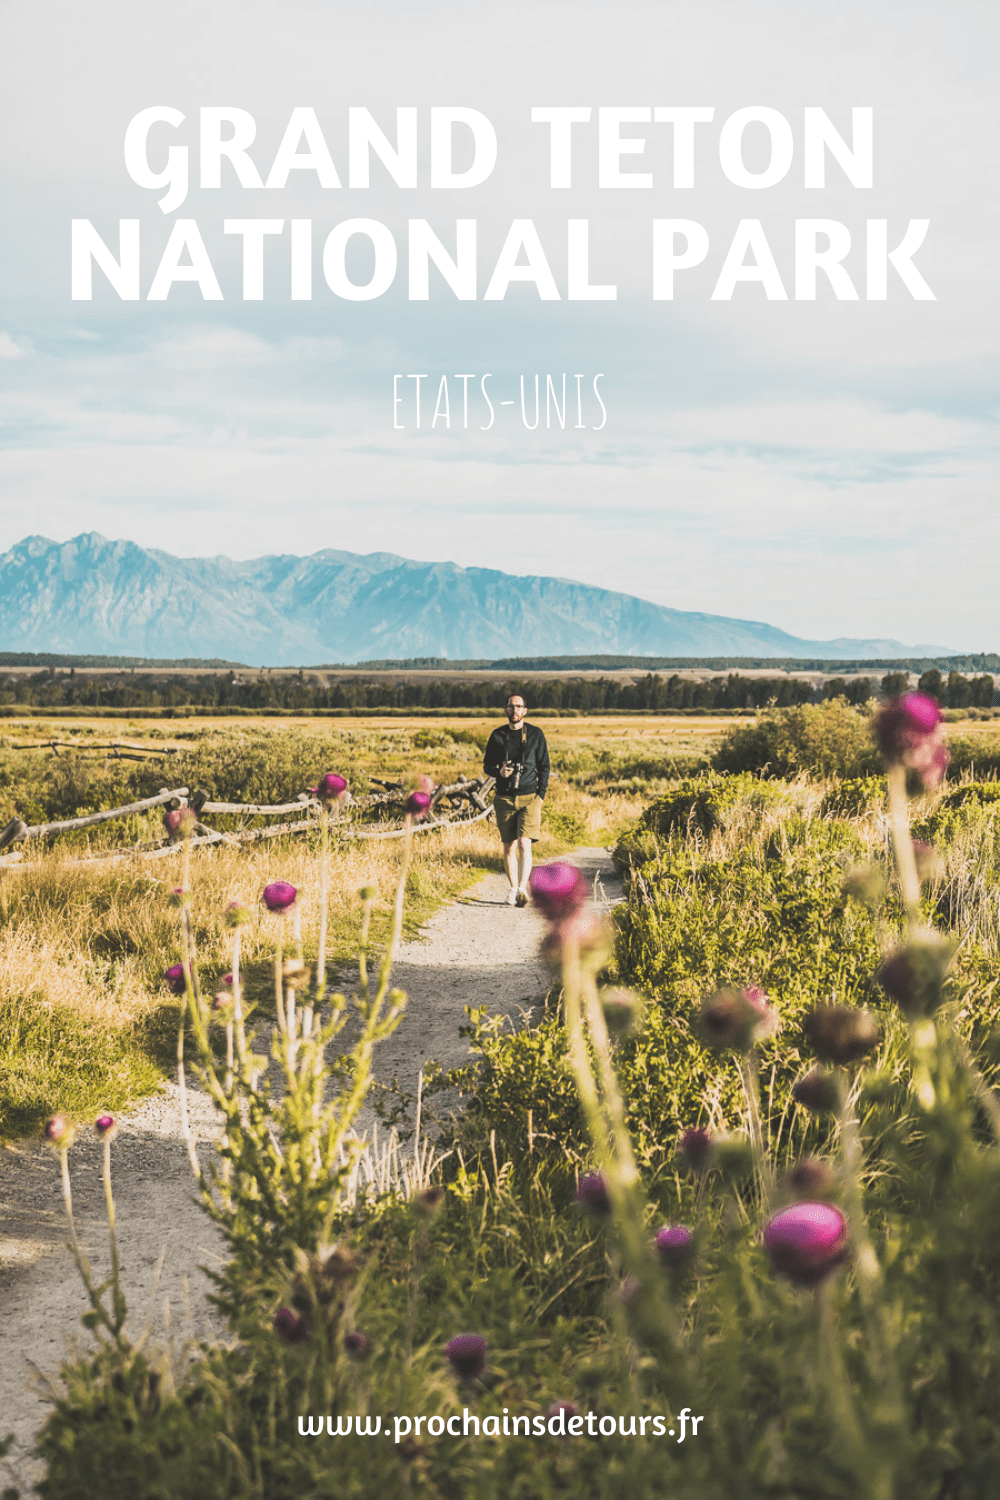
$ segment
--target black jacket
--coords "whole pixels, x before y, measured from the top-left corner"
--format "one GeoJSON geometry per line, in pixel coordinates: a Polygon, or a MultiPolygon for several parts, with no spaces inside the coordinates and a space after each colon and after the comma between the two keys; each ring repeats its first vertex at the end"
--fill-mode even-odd
{"type": "Polygon", "coordinates": [[[520,729],[512,730],[507,726],[498,727],[491,735],[486,748],[483,765],[485,774],[496,777],[496,794],[507,796],[535,794],[544,799],[548,787],[550,772],[549,755],[544,733],[534,724],[523,723],[520,729]],[[507,760],[520,767],[521,773],[515,790],[516,774],[508,778],[499,775],[499,768],[507,760]]]}

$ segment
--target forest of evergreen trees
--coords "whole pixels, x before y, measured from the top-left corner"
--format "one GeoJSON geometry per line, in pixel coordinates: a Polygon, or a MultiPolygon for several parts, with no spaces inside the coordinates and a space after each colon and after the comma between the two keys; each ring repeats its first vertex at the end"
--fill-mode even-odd
{"type": "MultiPolygon", "coordinates": [[[[0,705],[55,709],[130,709],[311,712],[434,709],[496,709],[512,691],[522,693],[531,708],[586,712],[706,710],[741,710],[808,703],[839,695],[854,703],[905,691],[910,681],[904,672],[889,672],[880,679],[833,677],[816,686],[808,679],[785,676],[753,677],[734,672],[702,679],[650,672],[634,681],[617,678],[501,676],[491,679],[417,674],[404,678],[362,672],[328,682],[308,673],[265,673],[246,679],[233,671],[201,674],[179,672],[161,675],[136,671],[112,673],[61,671],[52,667],[29,675],[0,674],[0,705]]],[[[931,668],[920,676],[919,687],[950,708],[990,707],[998,700],[993,676],[986,674],[972,677],[931,668]]]]}

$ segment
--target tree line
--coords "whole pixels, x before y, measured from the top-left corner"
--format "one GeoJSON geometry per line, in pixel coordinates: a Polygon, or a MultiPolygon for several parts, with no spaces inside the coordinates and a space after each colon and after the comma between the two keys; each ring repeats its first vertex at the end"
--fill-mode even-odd
{"type": "MultiPolygon", "coordinates": [[[[456,676],[400,678],[361,674],[328,682],[304,672],[243,678],[233,672],[157,675],[140,673],[94,674],[59,673],[51,669],[27,676],[0,676],[0,704],[55,708],[187,708],[298,711],[357,711],[372,709],[496,709],[513,692],[521,693],[531,708],[587,712],[760,709],[772,703],[780,707],[812,703],[836,696],[858,705],[875,696],[891,696],[907,690],[910,678],[903,672],[887,673],[877,684],[870,677],[834,677],[815,685],[804,677],[750,677],[734,672],[705,679],[650,673],[632,681],[613,678],[504,676],[486,680],[456,676]]],[[[998,698],[992,675],[969,678],[953,670],[946,678],[936,667],[921,675],[918,686],[948,708],[991,707],[998,698]]]]}

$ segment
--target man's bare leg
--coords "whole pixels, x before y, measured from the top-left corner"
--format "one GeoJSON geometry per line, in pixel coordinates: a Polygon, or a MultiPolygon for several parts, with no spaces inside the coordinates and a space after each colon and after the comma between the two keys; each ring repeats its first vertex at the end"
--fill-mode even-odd
{"type": "Polygon", "coordinates": [[[503,845],[504,862],[511,888],[510,895],[508,899],[512,905],[518,889],[518,865],[519,841],[503,845]]]}
{"type": "Polygon", "coordinates": [[[528,891],[528,882],[532,867],[532,842],[530,838],[522,837],[518,842],[518,858],[519,872],[518,889],[526,898],[528,891]]]}

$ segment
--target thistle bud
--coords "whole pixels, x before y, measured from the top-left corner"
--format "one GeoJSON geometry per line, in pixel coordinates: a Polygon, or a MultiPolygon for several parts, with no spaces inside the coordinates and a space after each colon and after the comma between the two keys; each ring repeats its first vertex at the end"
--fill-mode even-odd
{"type": "Polygon", "coordinates": [[[840,1106],[841,1100],[839,1085],[836,1076],[820,1068],[814,1068],[793,1084],[791,1092],[793,1098],[812,1113],[819,1114],[835,1112],[840,1106]]]}
{"type": "Polygon", "coordinates": [[[454,1337],[446,1345],[445,1354],[454,1371],[462,1380],[472,1380],[481,1375],[485,1367],[487,1344],[483,1337],[473,1334],[466,1334],[454,1337]]]}
{"type": "Polygon", "coordinates": [[[944,743],[941,712],[937,703],[927,695],[916,692],[889,701],[877,713],[874,723],[874,733],[887,769],[901,766],[917,775],[926,789],[932,789],[940,783],[948,762],[948,753],[944,743]]]}
{"type": "Polygon", "coordinates": [[[691,1230],[682,1224],[661,1227],[655,1235],[654,1244],[662,1265],[672,1268],[684,1267],[690,1262],[694,1248],[694,1242],[691,1230]]]}
{"type": "Polygon", "coordinates": [[[345,778],[335,773],[326,773],[319,781],[316,787],[310,789],[312,795],[318,798],[322,803],[339,802],[346,796],[348,789],[348,784],[345,778]]]}
{"type": "Polygon", "coordinates": [[[248,907],[238,901],[232,901],[227,906],[223,914],[223,919],[225,927],[230,930],[234,930],[250,923],[252,919],[252,912],[248,907]]]}
{"type": "Polygon", "coordinates": [[[56,1114],[48,1119],[44,1128],[44,1136],[47,1143],[54,1148],[60,1150],[68,1149],[72,1144],[75,1137],[75,1129],[63,1114],[56,1114]]]}
{"type": "Polygon", "coordinates": [[[754,1157],[751,1143],[744,1136],[717,1138],[713,1144],[713,1161],[727,1181],[734,1185],[745,1182],[752,1174],[754,1169],[754,1157]]]}
{"type": "Polygon", "coordinates": [[[168,905],[175,909],[186,909],[190,907],[192,903],[192,897],[191,893],[188,889],[181,887],[177,887],[173,889],[168,897],[168,905]]]}
{"type": "Polygon", "coordinates": [[[715,1151],[715,1144],[709,1132],[701,1128],[688,1128],[682,1132],[678,1142],[677,1151],[679,1157],[695,1172],[705,1172],[714,1163],[715,1151]]]}
{"type": "Polygon", "coordinates": [[[596,1217],[603,1218],[610,1215],[612,1207],[611,1199],[605,1177],[600,1173],[584,1175],[579,1181],[576,1194],[577,1201],[596,1217]]]}
{"type": "Polygon", "coordinates": [[[163,973],[163,981],[172,994],[179,996],[186,992],[187,966],[182,963],[177,963],[168,967],[163,973]]]}
{"type": "Polygon", "coordinates": [[[952,945],[937,933],[929,932],[911,939],[907,945],[898,949],[885,960],[875,976],[877,982],[910,1020],[931,1015],[942,1002],[944,978],[952,956],[952,945]]]}
{"type": "Polygon", "coordinates": [[[826,1202],[802,1202],[781,1210],[772,1217],[764,1231],[764,1245],[776,1273],[787,1276],[795,1285],[808,1288],[815,1287],[834,1271],[846,1258],[848,1251],[848,1230],[845,1218],[837,1208],[826,1202]]]}
{"type": "Polygon", "coordinates": [[[748,1051],[755,1043],[779,1030],[780,1023],[764,992],[756,987],[741,990],[723,989],[703,1001],[699,1021],[699,1032],[708,1045],[720,1050],[748,1051]]]}
{"type": "Polygon", "coordinates": [[[913,839],[912,844],[914,857],[918,878],[922,884],[933,882],[941,876],[944,867],[942,858],[934,846],[922,840],[913,839]]]}
{"type": "Polygon", "coordinates": [[[370,1340],[367,1335],[359,1331],[352,1331],[344,1335],[344,1349],[352,1359],[360,1361],[366,1358],[370,1355],[372,1348],[370,1340]]]}
{"type": "Polygon", "coordinates": [[[274,1315],[273,1324],[274,1330],[283,1341],[290,1343],[301,1343],[308,1337],[308,1323],[304,1316],[296,1314],[291,1308],[281,1307],[274,1315]]]}
{"type": "Polygon", "coordinates": [[[426,1188],[417,1193],[414,1198],[414,1205],[418,1213],[427,1218],[434,1217],[445,1203],[445,1192],[442,1187],[434,1185],[426,1188]]]}
{"type": "Polygon", "coordinates": [[[193,809],[188,806],[169,808],[163,813],[163,823],[170,843],[177,843],[190,836],[194,830],[197,821],[197,817],[193,809]]]}
{"type": "Polygon", "coordinates": [[[97,1118],[94,1123],[94,1130],[99,1139],[104,1140],[112,1138],[117,1131],[117,1123],[112,1115],[105,1113],[97,1118]]]}
{"type": "Polygon", "coordinates": [[[803,1158],[782,1178],[782,1183],[792,1197],[800,1201],[828,1200],[838,1194],[840,1185],[838,1176],[828,1163],[815,1158],[803,1158]]]}
{"type": "Polygon", "coordinates": [[[406,815],[414,821],[419,822],[424,820],[428,815],[431,805],[431,795],[425,791],[414,791],[408,796],[405,806],[406,815]]]}
{"type": "Polygon", "coordinates": [[[585,904],[590,889],[582,872],[575,867],[563,862],[553,862],[534,869],[529,878],[529,890],[534,903],[544,917],[555,924],[575,915],[585,904]]]}
{"type": "Polygon", "coordinates": [[[804,1030],[814,1051],[822,1061],[842,1065],[860,1060],[876,1047],[880,1039],[880,1031],[874,1018],[869,1012],[848,1006],[824,1005],[818,1007],[804,1019],[804,1030]]]}
{"type": "Polygon", "coordinates": [[[265,887],[261,899],[267,910],[273,913],[284,914],[290,911],[295,905],[298,895],[297,889],[288,882],[278,881],[272,883],[265,887]]]}

